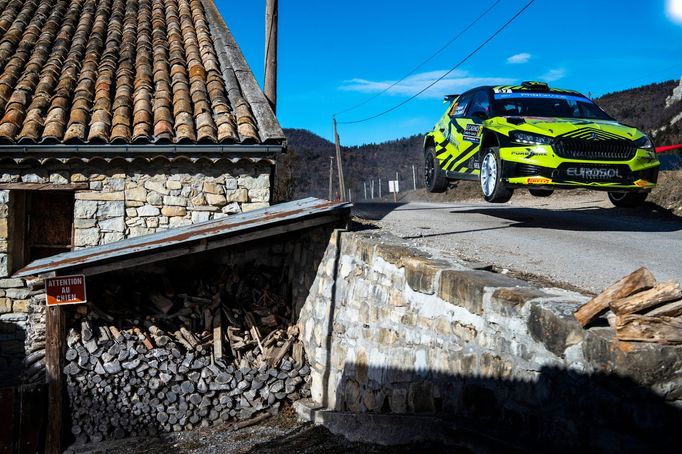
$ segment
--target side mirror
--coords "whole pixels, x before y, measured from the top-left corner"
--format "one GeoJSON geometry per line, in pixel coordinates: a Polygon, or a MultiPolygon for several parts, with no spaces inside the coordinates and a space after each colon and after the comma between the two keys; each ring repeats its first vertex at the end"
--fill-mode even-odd
{"type": "Polygon", "coordinates": [[[479,120],[484,120],[488,119],[488,115],[484,111],[480,110],[478,111],[476,111],[471,114],[472,118],[481,119],[479,120]]]}

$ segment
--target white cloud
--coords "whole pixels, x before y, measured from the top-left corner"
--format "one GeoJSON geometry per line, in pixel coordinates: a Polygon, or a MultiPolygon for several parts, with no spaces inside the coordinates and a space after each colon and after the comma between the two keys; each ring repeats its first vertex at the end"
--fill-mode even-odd
{"type": "Polygon", "coordinates": [[[520,53],[511,56],[506,59],[508,60],[506,60],[508,64],[523,64],[528,62],[532,56],[530,53],[520,53]]]}
{"type": "MultiPolygon", "coordinates": [[[[411,76],[391,87],[396,81],[392,80],[378,81],[356,78],[343,82],[339,89],[346,91],[352,91],[364,93],[377,93],[387,89],[387,94],[398,96],[412,96],[443,75],[446,71],[434,71],[416,74],[411,76]]],[[[498,77],[475,77],[464,71],[454,71],[422,94],[421,97],[432,98],[439,98],[447,94],[460,93],[474,87],[482,85],[497,85],[514,83],[513,79],[498,77]]]]}
{"type": "Polygon", "coordinates": [[[540,75],[540,80],[548,82],[552,82],[564,78],[566,74],[566,70],[562,68],[555,68],[551,69],[541,76],[540,75]]]}
{"type": "Polygon", "coordinates": [[[682,24],[682,0],[667,0],[666,5],[666,12],[669,18],[675,23],[682,24]]]}

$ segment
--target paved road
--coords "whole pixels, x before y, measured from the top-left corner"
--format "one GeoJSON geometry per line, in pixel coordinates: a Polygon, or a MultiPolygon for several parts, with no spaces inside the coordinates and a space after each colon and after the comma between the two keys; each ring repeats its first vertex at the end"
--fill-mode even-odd
{"type": "Polygon", "coordinates": [[[640,266],[647,266],[659,280],[674,279],[682,281],[682,219],[644,208],[634,211],[611,208],[601,194],[588,193],[579,197],[553,199],[522,198],[512,204],[497,205],[477,202],[443,204],[439,203],[413,202],[404,204],[378,203],[356,204],[355,214],[374,220],[382,227],[418,246],[432,247],[463,259],[544,277],[558,283],[567,283],[581,289],[597,292],[640,266]]]}

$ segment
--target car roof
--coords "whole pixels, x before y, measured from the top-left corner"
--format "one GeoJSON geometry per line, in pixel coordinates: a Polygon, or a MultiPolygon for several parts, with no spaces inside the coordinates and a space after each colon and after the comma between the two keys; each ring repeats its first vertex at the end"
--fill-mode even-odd
{"type": "Polygon", "coordinates": [[[479,88],[489,88],[495,93],[519,93],[527,92],[550,93],[579,96],[581,97],[588,98],[584,95],[574,90],[569,90],[551,87],[545,84],[544,86],[514,85],[505,85],[482,87],[479,88]]]}

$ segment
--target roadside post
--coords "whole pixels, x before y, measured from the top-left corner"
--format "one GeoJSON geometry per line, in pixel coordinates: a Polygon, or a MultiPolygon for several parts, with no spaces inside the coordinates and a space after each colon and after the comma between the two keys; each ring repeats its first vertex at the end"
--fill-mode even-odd
{"type": "Polygon", "coordinates": [[[45,289],[47,297],[46,306],[46,346],[45,361],[48,384],[48,416],[45,451],[49,454],[62,453],[63,411],[64,407],[63,358],[65,350],[66,325],[63,305],[82,304],[87,303],[85,284],[85,277],[81,275],[52,277],[45,278],[45,289]]]}
{"type": "Polygon", "coordinates": [[[393,193],[394,198],[394,202],[398,203],[397,202],[397,194],[399,191],[399,184],[398,180],[392,180],[388,182],[389,190],[389,192],[393,193]]]}

